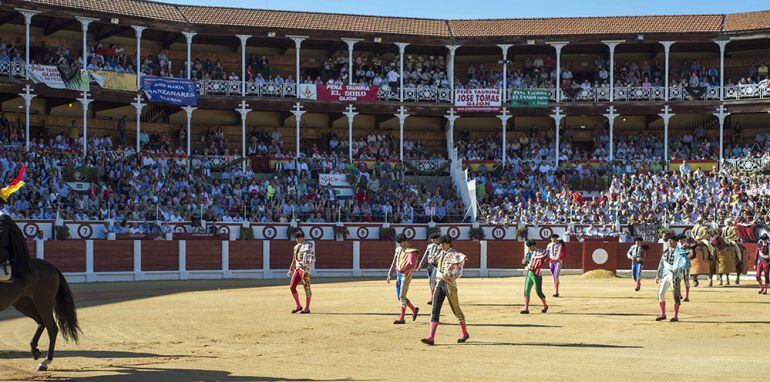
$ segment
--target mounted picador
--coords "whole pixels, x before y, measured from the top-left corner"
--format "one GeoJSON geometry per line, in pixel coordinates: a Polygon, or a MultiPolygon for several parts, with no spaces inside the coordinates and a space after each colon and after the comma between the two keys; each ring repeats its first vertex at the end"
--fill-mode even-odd
{"type": "Polygon", "coordinates": [[[15,278],[24,278],[29,272],[29,257],[28,248],[22,231],[8,213],[4,211],[9,197],[25,184],[21,180],[27,167],[23,166],[16,178],[7,186],[0,190],[0,282],[5,283],[9,283],[15,278]]]}

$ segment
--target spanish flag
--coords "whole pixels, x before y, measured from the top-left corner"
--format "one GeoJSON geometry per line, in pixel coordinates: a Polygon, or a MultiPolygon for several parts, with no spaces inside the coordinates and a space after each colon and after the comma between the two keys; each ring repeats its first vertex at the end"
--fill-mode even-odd
{"type": "Polygon", "coordinates": [[[25,184],[22,179],[26,170],[26,165],[22,165],[22,167],[20,171],[14,180],[4,188],[0,189],[0,197],[3,201],[7,203],[10,196],[21,188],[25,184]]]}

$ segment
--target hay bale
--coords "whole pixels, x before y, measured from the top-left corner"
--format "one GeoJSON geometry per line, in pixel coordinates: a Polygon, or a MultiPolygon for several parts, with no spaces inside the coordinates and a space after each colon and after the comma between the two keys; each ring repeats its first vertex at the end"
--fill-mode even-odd
{"type": "Polygon", "coordinates": [[[614,271],[599,269],[590,271],[586,272],[582,275],[582,279],[610,279],[618,277],[614,271]]]}

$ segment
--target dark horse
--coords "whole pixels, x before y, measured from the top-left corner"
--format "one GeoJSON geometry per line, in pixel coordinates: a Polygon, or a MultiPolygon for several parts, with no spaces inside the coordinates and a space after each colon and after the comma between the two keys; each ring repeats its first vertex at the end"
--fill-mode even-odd
{"type": "Polygon", "coordinates": [[[37,259],[29,259],[29,273],[22,277],[15,277],[11,283],[0,283],[0,311],[12,306],[24,315],[33,319],[38,325],[30,343],[32,356],[36,361],[42,355],[37,344],[45,328],[49,337],[49,346],[46,358],[38,366],[38,371],[45,371],[54,358],[54,352],[57,335],[60,329],[65,340],[71,340],[77,343],[80,330],[75,305],[69,286],[61,272],[51,264],[43,260],[37,259]]]}

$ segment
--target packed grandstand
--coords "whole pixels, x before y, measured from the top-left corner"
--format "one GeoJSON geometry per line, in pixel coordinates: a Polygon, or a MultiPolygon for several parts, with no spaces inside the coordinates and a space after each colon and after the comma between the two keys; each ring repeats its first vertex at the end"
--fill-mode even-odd
{"type": "Polygon", "coordinates": [[[1,175],[8,182],[26,162],[28,184],[6,211],[21,221],[106,221],[113,233],[164,231],[166,223],[192,222],[327,223],[345,222],[466,223],[510,227],[567,224],[582,226],[588,234],[621,234],[620,226],[692,225],[701,218],[720,226],[729,217],[739,224],[762,226],[770,221],[768,78],[768,13],[568,19],[436,20],[183,6],[133,0],[95,1],[8,1],[0,6],[1,175]]]}

